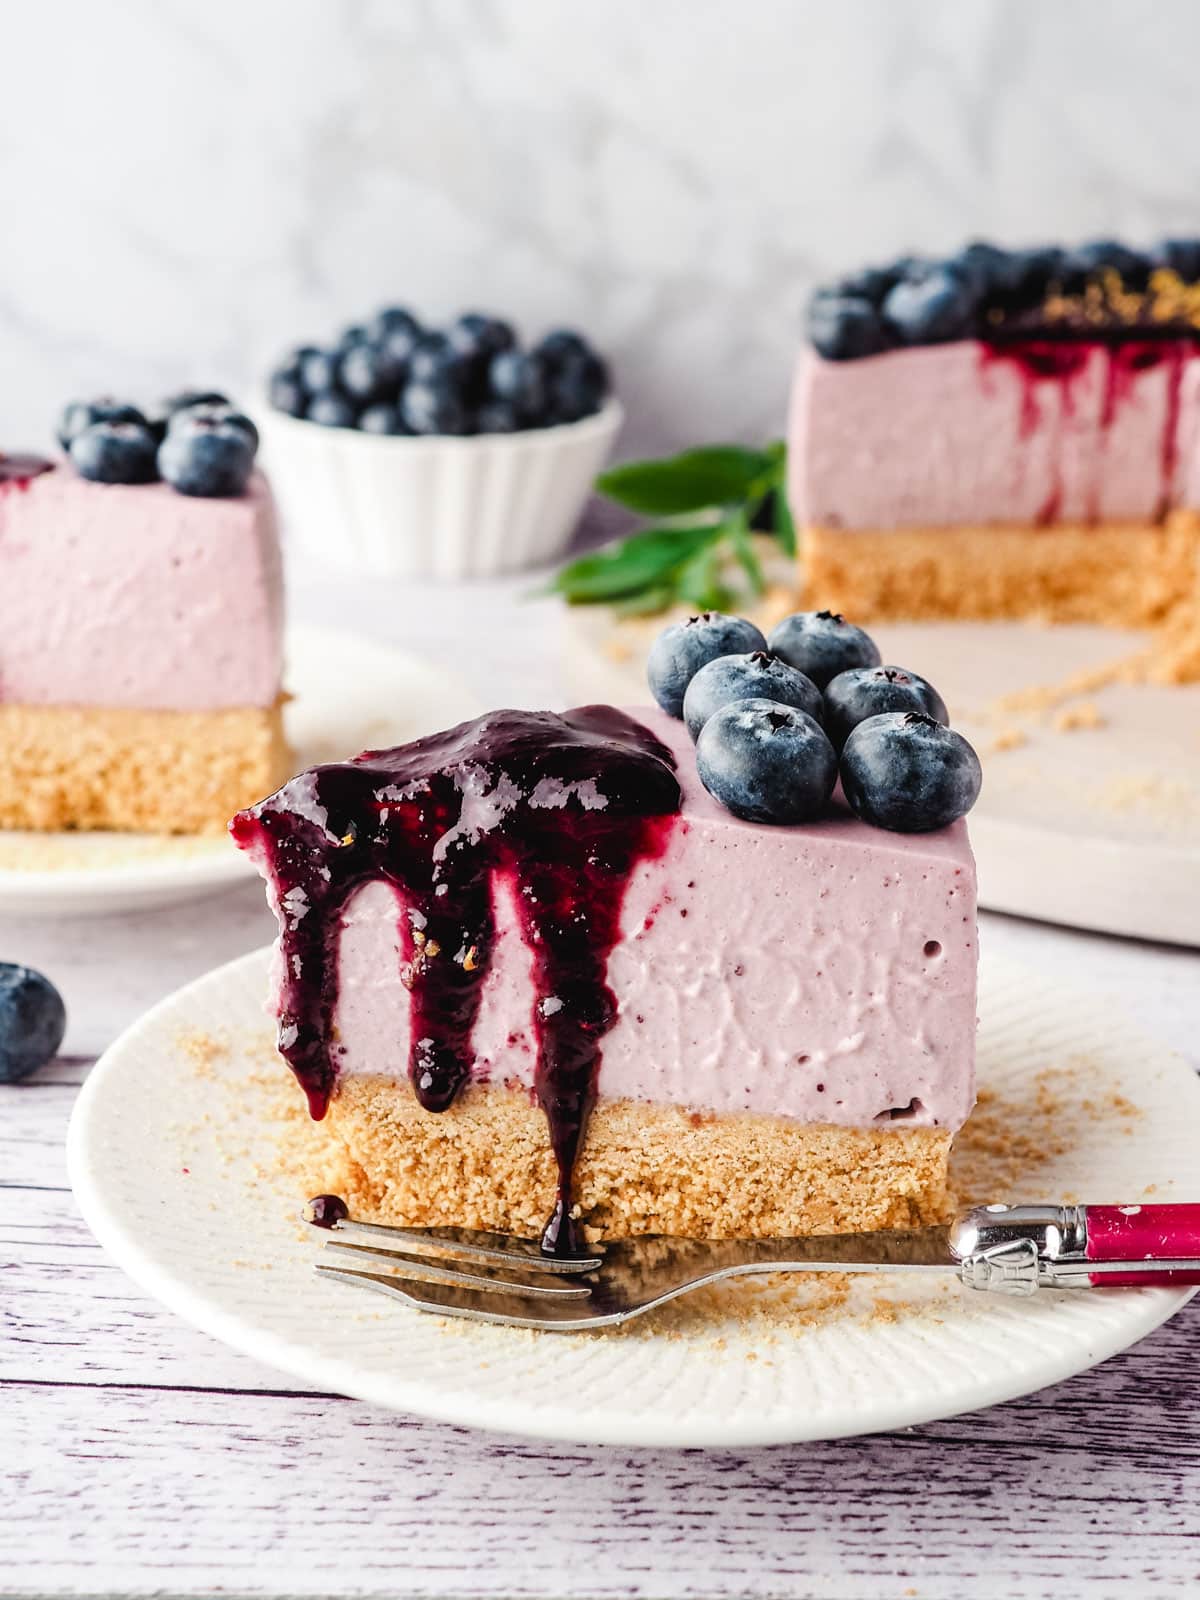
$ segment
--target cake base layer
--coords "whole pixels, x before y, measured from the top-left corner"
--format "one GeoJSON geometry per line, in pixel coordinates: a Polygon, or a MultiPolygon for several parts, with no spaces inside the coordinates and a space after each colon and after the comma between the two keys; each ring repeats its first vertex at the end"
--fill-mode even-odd
{"type": "Polygon", "coordinates": [[[954,526],[887,530],[848,530],[809,525],[804,532],[805,604],[839,611],[858,620],[1039,618],[1057,622],[1090,622],[1123,627],[1158,626],[1200,592],[1200,513],[1177,510],[1163,524],[1137,523],[954,526]]]}
{"type": "MultiPolygon", "coordinates": [[[[921,1226],[946,1220],[952,1207],[946,1180],[951,1135],[945,1130],[890,1124],[866,1129],[806,1124],[750,1114],[716,1115],[616,1099],[594,1107],[575,1175],[576,1213],[592,1238],[655,1234],[705,1238],[778,1237],[921,1226]]],[[[554,1206],[557,1178],[542,1111],[519,1091],[472,1084],[445,1113],[422,1110],[406,1080],[353,1076],[342,1081],[327,1114],[331,1132],[342,1142],[346,1159],[342,1193],[355,1217],[406,1226],[457,1225],[538,1237],[554,1206]]]]}
{"type": "Polygon", "coordinates": [[[291,763],[283,732],[280,702],[268,708],[247,707],[213,711],[175,711],[0,704],[0,828],[59,831],[68,829],[171,833],[220,833],[236,811],[275,789],[290,775],[291,763]]]}

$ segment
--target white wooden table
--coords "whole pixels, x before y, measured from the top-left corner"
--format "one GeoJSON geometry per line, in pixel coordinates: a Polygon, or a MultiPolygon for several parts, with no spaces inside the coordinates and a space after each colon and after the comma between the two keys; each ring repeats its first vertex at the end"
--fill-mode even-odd
{"type": "MultiPolygon", "coordinates": [[[[668,1452],[552,1447],[467,1432],[385,1413],[332,1395],[305,1391],[182,1324],[130,1284],[89,1239],[66,1185],[62,1142],[73,1099],[93,1056],[142,1008],[186,979],[270,937],[270,925],[254,887],[187,908],[79,925],[0,921],[0,955],[45,967],[66,992],[73,1014],[65,1057],[23,1085],[0,1092],[0,1595],[613,1596],[1035,1597],[1071,1600],[1200,1592],[1200,1302],[1125,1356],[1054,1389],[988,1412],[879,1438],[747,1452],[668,1452]]],[[[554,704],[561,696],[551,614],[515,611],[485,588],[358,596],[325,586],[296,592],[300,614],[341,621],[452,663],[491,703],[554,704]]],[[[1114,1004],[1200,1064],[1200,953],[1131,944],[988,916],[981,946],[1106,990],[1114,1004]]]]}

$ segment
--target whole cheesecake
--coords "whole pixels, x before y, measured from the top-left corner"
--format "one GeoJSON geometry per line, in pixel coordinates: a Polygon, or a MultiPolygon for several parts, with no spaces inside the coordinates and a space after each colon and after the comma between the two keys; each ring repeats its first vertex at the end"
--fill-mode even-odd
{"type": "Polygon", "coordinates": [[[946,1215],[948,1147],[973,1105],[976,986],[975,874],[965,823],[907,835],[869,826],[836,797],[817,821],[794,827],[741,820],[705,791],[683,723],[657,709],[593,706],[563,713],[501,711],[412,745],[306,771],[232,822],[233,836],[261,868],[280,927],[272,986],[281,1053],[346,1150],[354,1214],[405,1225],[455,1224],[543,1236],[552,1249],[598,1235],[765,1236],[917,1225],[946,1215]]]}
{"type": "Polygon", "coordinates": [[[271,494],[263,475],[253,472],[240,493],[208,496],[178,492],[166,482],[98,482],[81,475],[71,462],[0,457],[0,828],[105,829],[182,833],[220,831],[232,810],[283,780],[290,768],[281,719],[283,591],[279,541],[271,494]]]}
{"type": "Polygon", "coordinates": [[[810,340],[796,371],[789,432],[790,496],[802,522],[807,602],[867,618],[1033,617],[1134,627],[1164,625],[1193,634],[1194,650],[1179,655],[1200,668],[1200,241],[1174,241],[1145,254],[1108,241],[1075,250],[1004,251],[979,244],[946,261],[902,261],[819,290],[810,312],[810,340]]]}

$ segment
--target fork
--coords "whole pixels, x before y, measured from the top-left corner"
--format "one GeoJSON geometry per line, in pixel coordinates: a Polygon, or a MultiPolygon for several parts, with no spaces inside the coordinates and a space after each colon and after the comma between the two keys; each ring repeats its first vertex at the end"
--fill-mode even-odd
{"type": "Polygon", "coordinates": [[[1041,1289],[1200,1284],[1200,1204],[1114,1206],[996,1205],[964,1211],[949,1226],[786,1239],[715,1241],[649,1236],[618,1240],[575,1256],[546,1255],[534,1240],[459,1228],[397,1228],[338,1216],[314,1270],[323,1277],[393,1297],[421,1311],[547,1331],[569,1332],[619,1325],[706,1285],[742,1276],[776,1272],[908,1273],[927,1278],[955,1276],[968,1288],[1024,1297],[1041,1289]]]}

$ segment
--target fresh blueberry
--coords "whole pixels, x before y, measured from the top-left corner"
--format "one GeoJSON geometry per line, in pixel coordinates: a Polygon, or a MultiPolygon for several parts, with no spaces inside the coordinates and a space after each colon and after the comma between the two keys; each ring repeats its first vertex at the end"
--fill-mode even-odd
{"type": "Polygon", "coordinates": [[[921,712],[942,723],[949,722],[947,708],[937,691],[922,677],[896,666],[874,665],[845,670],[824,686],[824,724],[835,747],[841,749],[855,726],[868,718],[887,712],[921,712]]]}
{"type": "Polygon", "coordinates": [[[525,353],[511,349],[494,354],[489,363],[487,381],[490,398],[510,404],[519,420],[531,423],[541,420],[546,410],[549,373],[544,359],[533,352],[525,353]]]}
{"type": "Polygon", "coordinates": [[[546,420],[557,424],[573,422],[593,414],[600,409],[608,389],[607,370],[602,360],[591,351],[584,354],[565,355],[551,370],[546,420]]]}
{"type": "Polygon", "coordinates": [[[683,718],[694,741],[708,719],[723,706],[732,702],[750,699],[763,699],[794,707],[807,713],[820,722],[822,714],[822,694],[807,676],[766,651],[756,650],[749,653],[720,656],[699,669],[688,684],[684,697],[683,718]]]}
{"type": "Polygon", "coordinates": [[[650,650],[647,662],[647,680],[655,701],[671,717],[682,718],[685,692],[691,680],[701,668],[717,658],[766,650],[766,642],[760,630],[746,619],[709,611],[670,625],[657,636],[650,650]]]}
{"type": "Polygon", "coordinates": [[[352,428],[356,425],[357,410],[347,397],[334,390],[315,395],[309,402],[305,412],[307,419],[322,426],[352,428]]]}
{"type": "Polygon", "coordinates": [[[1021,272],[1020,257],[1015,253],[983,241],[976,241],[967,245],[950,263],[951,267],[969,282],[978,301],[1009,297],[1016,285],[1021,272]]]}
{"type": "Polygon", "coordinates": [[[1161,241],[1151,253],[1154,261],[1174,272],[1186,283],[1200,282],[1200,238],[1172,238],[1161,241]]]}
{"type": "Polygon", "coordinates": [[[817,293],[825,293],[834,298],[847,297],[854,299],[864,299],[877,308],[884,296],[903,274],[896,266],[884,268],[867,268],[841,278],[817,293]]]}
{"type": "Polygon", "coordinates": [[[542,338],[536,347],[536,353],[543,357],[549,366],[556,369],[567,361],[588,356],[593,353],[587,340],[579,333],[571,329],[559,328],[551,331],[542,338]]]}
{"type": "Polygon", "coordinates": [[[56,431],[57,437],[64,450],[69,450],[72,440],[85,429],[99,422],[112,422],[146,424],[146,418],[139,408],[106,395],[90,401],[76,401],[68,404],[61,415],[56,431]]]}
{"type": "Polygon", "coordinates": [[[509,324],[497,318],[479,313],[465,313],[459,317],[449,329],[447,337],[452,347],[462,355],[490,358],[501,351],[513,348],[516,342],[515,332],[509,324]]]}
{"type": "Polygon", "coordinates": [[[65,1034],[66,1014],[63,1000],[54,985],[40,972],[19,964],[0,962],[0,1083],[15,1083],[25,1078],[52,1059],[57,1054],[65,1034]]]}
{"type": "Polygon", "coordinates": [[[490,400],[481,405],[475,414],[475,424],[474,431],[480,434],[512,433],[521,429],[523,420],[514,404],[506,400],[490,400]]]}
{"type": "Polygon", "coordinates": [[[775,627],[768,639],[769,650],[806,675],[822,690],[832,678],[852,668],[876,666],[881,662],[880,651],[866,632],[845,620],[841,614],[824,611],[798,613],[785,618],[775,627]]]}
{"type": "Polygon", "coordinates": [[[245,490],[253,467],[256,446],[244,427],[216,411],[211,415],[185,414],[170,428],[158,454],[158,466],[163,478],[179,492],[191,496],[210,498],[238,496],[245,490]]]}
{"type": "Polygon", "coordinates": [[[363,432],[379,435],[404,435],[410,431],[405,425],[397,406],[389,403],[377,403],[365,409],[358,417],[358,428],[363,432]]]}
{"type": "Polygon", "coordinates": [[[377,400],[394,399],[404,376],[404,368],[385,352],[364,342],[349,347],[338,362],[338,386],[354,400],[365,405],[377,400]]]}
{"type": "Polygon", "coordinates": [[[413,351],[409,362],[408,375],[411,381],[424,384],[440,381],[445,373],[464,370],[464,358],[462,353],[455,350],[446,334],[439,331],[429,331],[424,334],[413,351]]]}
{"type": "Polygon", "coordinates": [[[336,388],[339,353],[310,347],[302,353],[299,363],[299,372],[302,383],[310,396],[321,395],[336,388]]]}
{"type": "Polygon", "coordinates": [[[1043,301],[1052,284],[1061,284],[1066,256],[1061,248],[1054,246],[1040,246],[1012,252],[1010,258],[1010,283],[1009,298],[1020,306],[1037,306],[1043,301]]]}
{"type": "Polygon", "coordinates": [[[880,353],[888,347],[889,341],[885,327],[876,307],[864,297],[820,291],[812,297],[808,311],[808,337],[815,350],[825,359],[837,361],[856,359],[880,353]]]}
{"type": "Polygon", "coordinates": [[[417,435],[462,435],[470,431],[470,416],[452,383],[410,381],[402,393],[400,401],[400,412],[406,427],[417,435]]]}
{"type": "Polygon", "coordinates": [[[92,481],[113,484],[142,484],[154,481],[158,475],[156,464],[157,441],[146,422],[101,421],[93,424],[74,436],[70,445],[70,457],[80,475],[92,481]]]}
{"type": "Polygon", "coordinates": [[[960,274],[945,266],[931,265],[917,269],[916,275],[903,279],[890,290],[883,303],[884,316],[906,344],[926,344],[967,337],[975,330],[976,300],[970,283],[960,274]]]}
{"type": "Polygon", "coordinates": [[[279,370],[272,374],[268,381],[268,398],[272,407],[292,417],[300,417],[304,414],[306,402],[306,391],[296,375],[286,370],[279,370]]]}
{"type": "Polygon", "coordinates": [[[942,828],[966,814],[976,802],[982,782],[980,763],[971,745],[958,733],[922,713],[895,711],[868,718],[853,730],[842,753],[840,771],[846,800],[859,817],[875,826],[898,832],[924,832],[942,828]]]}
{"type": "Polygon", "coordinates": [[[818,721],[804,711],[763,699],[750,699],[726,705],[705,722],[696,745],[697,772],[706,789],[732,814],[749,821],[779,824],[796,824],[815,819],[826,808],[837,778],[837,757],[818,721]]]}
{"type": "Polygon", "coordinates": [[[1101,239],[1092,241],[1069,252],[1065,264],[1066,279],[1073,285],[1081,278],[1087,279],[1105,270],[1115,271],[1127,288],[1144,288],[1148,280],[1150,264],[1146,255],[1115,240],[1101,239]]]}
{"type": "Polygon", "coordinates": [[[199,406],[218,406],[231,408],[231,403],[225,395],[217,391],[185,390],[164,398],[156,407],[147,410],[146,415],[148,424],[158,443],[162,442],[168,428],[178,413],[199,406]]]}
{"type": "Polygon", "coordinates": [[[166,398],[162,403],[161,410],[169,418],[178,412],[200,406],[216,406],[231,407],[231,402],[227,396],[217,391],[193,391],[189,390],[180,392],[166,398]]]}
{"type": "Polygon", "coordinates": [[[362,325],[354,324],[346,327],[339,336],[337,343],[337,349],[340,354],[344,354],[354,348],[371,342],[368,329],[362,325]]]}
{"type": "Polygon", "coordinates": [[[219,422],[242,430],[251,442],[253,450],[257,451],[259,443],[259,434],[256,426],[250,418],[226,401],[215,403],[198,403],[176,411],[169,420],[168,432],[198,426],[209,429],[219,422]]]}
{"type": "Polygon", "coordinates": [[[400,369],[407,371],[413,354],[425,336],[423,330],[416,328],[410,329],[397,326],[385,334],[377,342],[377,348],[385,355],[400,369]]]}
{"type": "Polygon", "coordinates": [[[393,306],[382,308],[367,327],[371,342],[381,347],[390,340],[403,334],[408,337],[410,353],[423,331],[420,321],[406,308],[393,306]]]}

